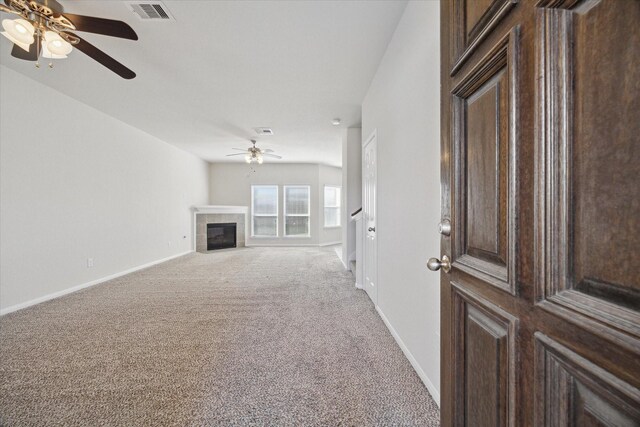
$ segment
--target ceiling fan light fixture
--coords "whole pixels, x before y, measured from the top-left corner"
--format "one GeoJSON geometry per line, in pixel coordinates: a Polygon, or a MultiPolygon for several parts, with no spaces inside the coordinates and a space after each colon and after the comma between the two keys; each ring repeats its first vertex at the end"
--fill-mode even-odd
{"type": "Polygon", "coordinates": [[[22,34],[26,34],[28,32],[25,26],[24,26],[20,23],[16,23],[15,25],[15,29],[18,33],[22,34]]]}
{"type": "Polygon", "coordinates": [[[227,156],[243,156],[246,163],[252,165],[250,164],[256,163],[260,165],[264,163],[264,157],[271,157],[279,159],[283,158],[274,154],[272,149],[266,149],[264,150],[256,147],[257,140],[251,140],[252,146],[246,149],[233,148],[233,150],[240,151],[243,153],[233,153],[225,155],[227,156]]]}
{"type": "MultiPolygon", "coordinates": [[[[89,42],[74,34],[75,31],[92,33],[121,39],[138,40],[138,36],[131,26],[123,21],[93,16],[79,15],[61,12],[62,5],[53,0],[0,0],[0,12],[18,15],[6,20],[0,19],[2,26],[2,34],[14,44],[10,54],[17,59],[27,61],[35,61],[36,68],[41,68],[38,59],[42,54],[48,58],[65,58],[76,47],[92,59],[121,77],[128,80],[136,77],[136,73],[89,42]]],[[[53,69],[53,60],[48,66],[53,69]]]]}
{"type": "Polygon", "coordinates": [[[68,54],[73,50],[72,45],[66,41],[58,34],[52,31],[46,31],[44,37],[45,41],[43,44],[43,56],[50,58],[66,58],[68,54]],[[45,50],[52,56],[44,56],[45,50]]]}
{"type": "Polygon", "coordinates": [[[30,46],[35,40],[33,35],[35,30],[29,22],[23,19],[10,20],[9,18],[2,21],[2,26],[6,31],[1,32],[2,35],[27,52],[30,50],[30,46]]]}
{"type": "Polygon", "coordinates": [[[0,34],[1,34],[8,39],[13,43],[21,48],[27,52],[31,51],[30,50],[30,44],[21,42],[12,37],[8,32],[0,32],[0,34]]]}
{"type": "Polygon", "coordinates": [[[69,57],[66,55],[58,55],[53,53],[47,48],[47,44],[46,43],[42,45],[42,57],[50,59],[65,59],[69,57]]]}
{"type": "Polygon", "coordinates": [[[16,41],[21,43],[30,45],[35,41],[34,38],[35,29],[31,23],[24,19],[20,18],[15,20],[5,19],[2,21],[2,25],[7,34],[4,36],[15,42],[16,41]]]}

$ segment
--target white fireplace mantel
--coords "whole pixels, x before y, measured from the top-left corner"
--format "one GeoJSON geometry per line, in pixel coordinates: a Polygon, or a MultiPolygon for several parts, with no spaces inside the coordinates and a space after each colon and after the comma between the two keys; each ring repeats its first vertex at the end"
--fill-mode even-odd
{"type": "Polygon", "coordinates": [[[196,214],[224,214],[229,213],[244,214],[248,214],[248,206],[237,206],[215,205],[204,205],[202,206],[193,206],[192,211],[196,214]]]}

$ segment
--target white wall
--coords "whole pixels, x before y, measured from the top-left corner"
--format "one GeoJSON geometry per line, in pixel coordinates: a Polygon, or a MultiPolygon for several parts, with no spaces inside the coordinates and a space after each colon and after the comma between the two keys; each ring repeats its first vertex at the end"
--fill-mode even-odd
{"type": "Polygon", "coordinates": [[[340,242],[341,229],[324,229],[323,216],[323,189],[325,184],[332,185],[341,185],[341,169],[333,167],[315,164],[278,164],[270,163],[254,166],[255,172],[251,172],[249,165],[242,163],[211,163],[210,168],[210,192],[209,201],[211,205],[223,205],[246,206],[251,207],[251,185],[279,185],[279,220],[278,229],[279,238],[255,238],[247,237],[247,245],[319,245],[340,242]],[[310,237],[284,237],[283,202],[283,185],[310,185],[310,205],[311,210],[310,225],[310,237]]]}
{"type": "Polygon", "coordinates": [[[6,313],[24,304],[146,264],[189,251],[192,246],[191,205],[206,204],[208,193],[208,163],[5,67],[0,66],[0,308],[6,313]],[[94,258],[94,267],[88,268],[87,258],[94,258]]]}
{"type": "Polygon", "coordinates": [[[378,302],[379,310],[432,394],[439,402],[440,374],[440,339],[439,274],[426,270],[426,259],[439,255],[439,235],[436,228],[440,218],[440,148],[439,3],[435,1],[411,1],[407,7],[363,102],[363,140],[377,128],[378,164],[378,220],[377,224],[378,248],[378,302]]]}
{"type": "Polygon", "coordinates": [[[355,222],[351,221],[351,214],[362,207],[362,161],[361,157],[362,147],[362,133],[360,128],[349,128],[344,131],[342,145],[342,156],[343,174],[342,178],[343,196],[343,204],[346,208],[342,211],[342,221],[343,225],[342,232],[342,252],[343,264],[348,267],[350,261],[356,259],[356,226],[355,222]]]}

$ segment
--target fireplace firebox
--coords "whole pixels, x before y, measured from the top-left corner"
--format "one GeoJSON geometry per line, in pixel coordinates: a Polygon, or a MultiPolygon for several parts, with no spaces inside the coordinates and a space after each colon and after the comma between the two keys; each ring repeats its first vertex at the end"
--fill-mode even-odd
{"type": "Polygon", "coordinates": [[[236,223],[209,223],[207,226],[207,250],[212,250],[228,248],[236,248],[236,223]]]}

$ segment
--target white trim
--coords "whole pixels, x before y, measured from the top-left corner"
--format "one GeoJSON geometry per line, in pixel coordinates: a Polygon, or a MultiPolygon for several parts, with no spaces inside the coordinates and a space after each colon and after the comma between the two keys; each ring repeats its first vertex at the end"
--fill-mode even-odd
{"type": "Polygon", "coordinates": [[[56,292],[21,303],[0,310],[0,316],[13,312],[72,293],[98,284],[103,283],[128,274],[180,257],[195,252],[193,251],[188,251],[158,260],[154,261],[138,266],[107,276],[79,285],[56,292]]]}
{"type": "Polygon", "coordinates": [[[364,148],[369,142],[375,138],[377,139],[377,128],[375,128],[371,133],[367,139],[362,141],[362,148],[364,148]]]}
{"type": "Polygon", "coordinates": [[[323,247],[341,244],[338,240],[337,242],[333,242],[317,244],[297,243],[248,243],[244,246],[249,247],[323,247]]]}
{"type": "MultiPolygon", "coordinates": [[[[349,271],[349,269],[345,263],[344,262],[343,256],[341,256],[341,252],[339,252],[337,246],[334,250],[338,256],[338,257],[340,260],[346,271],[349,271]]],[[[341,241],[340,243],[342,243],[341,241]]]]}
{"type": "Polygon", "coordinates": [[[335,241],[333,242],[327,242],[318,244],[318,246],[322,247],[329,246],[338,245],[342,243],[341,241],[335,241]]]}
{"type": "Polygon", "coordinates": [[[201,206],[193,206],[192,210],[197,213],[210,214],[219,214],[234,213],[247,214],[250,209],[246,206],[237,206],[215,205],[205,205],[201,206]]]}
{"type": "MultiPolygon", "coordinates": [[[[375,141],[375,181],[374,185],[375,189],[374,202],[373,206],[374,214],[375,226],[377,226],[378,207],[378,197],[377,193],[378,185],[378,167],[377,163],[378,159],[377,140],[377,128],[374,128],[368,138],[362,142],[361,158],[362,166],[362,174],[364,174],[364,169],[365,151],[368,144],[375,141]]],[[[365,182],[362,178],[362,186],[363,204],[361,213],[363,221],[362,222],[362,278],[365,283],[360,286],[366,286],[366,279],[365,279],[367,270],[366,261],[367,260],[366,241],[368,221],[364,211],[365,205],[364,197],[365,193],[365,182]]],[[[375,298],[374,304],[377,308],[377,304],[379,289],[378,238],[376,233],[374,241],[375,249],[375,267],[375,298]]]]}
{"type": "Polygon", "coordinates": [[[397,332],[393,327],[378,305],[375,306],[378,313],[401,349],[424,384],[438,406],[440,408],[440,394],[436,388],[423,370],[402,340],[397,332]]]}
{"type": "Polygon", "coordinates": [[[286,243],[282,243],[264,244],[260,243],[256,244],[254,243],[250,243],[252,244],[247,244],[244,246],[249,247],[317,247],[320,245],[316,244],[304,244],[286,243]]]}

